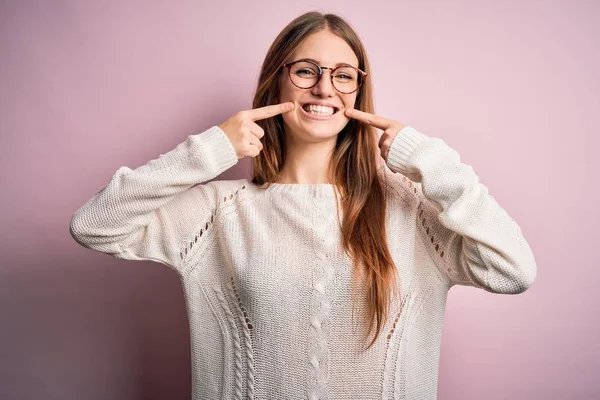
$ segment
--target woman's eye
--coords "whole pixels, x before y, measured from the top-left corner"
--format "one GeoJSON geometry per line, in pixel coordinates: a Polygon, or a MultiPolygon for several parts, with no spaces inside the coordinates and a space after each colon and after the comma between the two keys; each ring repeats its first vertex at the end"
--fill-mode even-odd
{"type": "Polygon", "coordinates": [[[296,74],[301,75],[314,75],[314,72],[310,70],[304,69],[296,71],[296,74]]]}
{"type": "Polygon", "coordinates": [[[355,73],[352,69],[348,68],[341,68],[340,70],[336,71],[336,73],[334,77],[338,80],[346,82],[355,81],[357,78],[355,73]]]}

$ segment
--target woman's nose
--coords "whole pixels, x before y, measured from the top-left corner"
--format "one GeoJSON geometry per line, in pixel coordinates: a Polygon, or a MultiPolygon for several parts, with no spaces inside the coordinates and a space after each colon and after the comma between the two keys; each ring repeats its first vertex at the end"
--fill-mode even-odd
{"type": "Polygon", "coordinates": [[[318,83],[312,89],[313,94],[318,95],[325,97],[332,97],[335,93],[335,89],[332,84],[331,75],[331,70],[323,70],[322,74],[318,83]]]}

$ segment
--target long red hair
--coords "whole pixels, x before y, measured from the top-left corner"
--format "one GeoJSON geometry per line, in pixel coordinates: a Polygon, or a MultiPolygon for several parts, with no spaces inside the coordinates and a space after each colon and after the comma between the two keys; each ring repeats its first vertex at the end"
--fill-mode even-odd
{"type": "MultiPolygon", "coordinates": [[[[378,139],[375,129],[352,118],[338,136],[330,164],[330,171],[340,195],[344,218],[340,225],[344,250],[353,259],[353,293],[366,296],[368,326],[365,334],[370,334],[375,324],[375,334],[367,349],[373,345],[389,317],[389,307],[398,285],[395,266],[387,245],[385,222],[386,196],[385,173],[380,173],[378,139]]],[[[367,72],[356,99],[355,108],[370,113],[374,112],[371,77],[366,52],[358,36],[351,26],[341,16],[313,11],[297,17],[282,30],[271,45],[263,62],[253,102],[253,108],[275,104],[279,96],[279,77],[283,71],[282,66],[307,36],[326,29],[345,40],[359,59],[359,68],[367,72]]],[[[266,132],[262,139],[264,148],[252,161],[252,183],[265,186],[277,180],[285,159],[283,119],[279,116],[257,122],[266,132]]]]}

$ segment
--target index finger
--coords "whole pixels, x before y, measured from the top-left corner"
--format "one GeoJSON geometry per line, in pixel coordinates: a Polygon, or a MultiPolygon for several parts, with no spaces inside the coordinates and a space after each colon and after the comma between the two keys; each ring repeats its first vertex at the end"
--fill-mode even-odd
{"type": "Polygon", "coordinates": [[[248,110],[248,114],[250,118],[254,121],[269,118],[282,113],[288,112],[294,109],[294,103],[290,102],[286,102],[273,105],[266,106],[254,109],[248,110]]]}
{"type": "Polygon", "coordinates": [[[389,128],[393,121],[370,113],[364,112],[360,110],[354,109],[346,109],[346,115],[350,117],[361,121],[380,129],[385,130],[389,128]]]}

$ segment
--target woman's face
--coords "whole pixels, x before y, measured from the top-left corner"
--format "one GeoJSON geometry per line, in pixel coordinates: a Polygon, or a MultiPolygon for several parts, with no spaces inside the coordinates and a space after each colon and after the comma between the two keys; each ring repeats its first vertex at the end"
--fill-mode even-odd
{"type": "MultiPolygon", "coordinates": [[[[290,81],[288,68],[284,68],[279,81],[280,97],[280,102],[294,102],[296,106],[294,110],[282,115],[286,135],[294,135],[294,139],[313,142],[329,139],[336,136],[345,127],[349,120],[344,113],[344,108],[353,108],[358,91],[350,94],[339,93],[333,86],[330,76],[331,70],[323,68],[323,75],[319,81],[314,87],[307,89],[302,89],[296,86],[290,81]],[[309,105],[319,103],[326,103],[336,108],[334,114],[329,116],[310,114],[309,105]]],[[[289,60],[289,62],[308,58],[313,60],[322,67],[334,67],[341,63],[349,64],[358,68],[358,60],[352,49],[345,41],[328,30],[324,30],[308,36],[300,45],[289,60]]],[[[328,109],[318,109],[317,111],[323,111],[327,114],[328,109]]]]}

